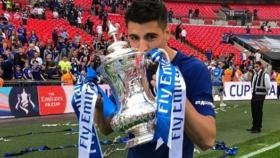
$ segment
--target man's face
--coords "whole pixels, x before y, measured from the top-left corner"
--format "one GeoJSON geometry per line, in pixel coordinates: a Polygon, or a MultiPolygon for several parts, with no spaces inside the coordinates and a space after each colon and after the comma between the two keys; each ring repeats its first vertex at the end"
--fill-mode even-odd
{"type": "Polygon", "coordinates": [[[3,74],[3,70],[0,66],[0,76],[4,75],[3,74]]]}
{"type": "Polygon", "coordinates": [[[221,62],[219,62],[218,65],[219,68],[223,68],[224,64],[221,62]]]}
{"type": "Polygon", "coordinates": [[[136,49],[141,52],[146,52],[154,48],[162,48],[164,49],[167,45],[167,41],[169,37],[170,33],[168,29],[163,30],[160,26],[159,28],[158,22],[154,21],[153,21],[142,24],[141,24],[133,22],[128,22],[128,27],[127,25],[128,31],[128,39],[131,46],[131,47],[136,49]]]}
{"type": "Polygon", "coordinates": [[[254,64],[254,68],[256,72],[259,72],[260,68],[261,69],[260,65],[256,64],[254,64]]]}

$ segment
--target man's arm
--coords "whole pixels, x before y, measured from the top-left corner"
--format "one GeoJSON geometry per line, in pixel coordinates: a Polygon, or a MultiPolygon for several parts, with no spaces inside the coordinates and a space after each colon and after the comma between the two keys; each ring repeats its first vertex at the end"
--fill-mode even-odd
{"type": "MultiPolygon", "coordinates": [[[[206,150],[210,148],[214,145],[216,136],[216,128],[215,119],[211,116],[205,116],[199,113],[194,107],[191,102],[187,99],[185,107],[185,121],[184,130],[189,138],[193,141],[193,143],[198,145],[202,150],[206,150]]],[[[153,80],[152,79],[151,84],[155,87],[156,85],[156,76],[154,75],[152,76],[153,80]]]]}
{"type": "Polygon", "coordinates": [[[193,106],[191,102],[187,99],[185,109],[185,123],[184,128],[185,126],[185,131],[189,138],[203,150],[210,148],[214,145],[216,136],[216,128],[215,119],[211,116],[205,116],[197,112],[197,111],[193,106]]]}
{"type": "Polygon", "coordinates": [[[101,99],[100,95],[99,97],[98,95],[98,99],[96,104],[94,116],[94,120],[98,127],[101,132],[102,133],[106,135],[107,135],[113,132],[112,128],[111,127],[110,123],[112,119],[112,117],[106,118],[108,119],[104,118],[103,113],[103,105],[101,99]]]}
{"type": "Polygon", "coordinates": [[[267,92],[269,91],[271,87],[270,78],[268,74],[265,74],[265,85],[267,92]]]}

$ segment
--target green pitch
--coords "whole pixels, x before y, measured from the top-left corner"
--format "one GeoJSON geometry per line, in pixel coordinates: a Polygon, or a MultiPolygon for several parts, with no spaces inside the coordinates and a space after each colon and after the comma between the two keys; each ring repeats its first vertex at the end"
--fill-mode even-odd
{"type": "MultiPolygon", "coordinates": [[[[275,101],[265,101],[264,107],[263,124],[263,129],[261,134],[252,134],[246,131],[245,129],[251,126],[250,101],[234,101],[226,102],[227,104],[226,111],[219,111],[216,116],[217,130],[217,140],[223,140],[227,146],[236,147],[240,148],[236,157],[239,157],[256,151],[263,148],[268,147],[276,143],[280,142],[280,101],[273,100],[275,101]]],[[[13,135],[24,134],[32,131],[35,134],[10,138],[9,141],[5,142],[0,139],[0,157],[4,157],[4,153],[9,152],[18,152],[27,147],[38,147],[44,145],[46,145],[52,148],[60,146],[72,145],[77,143],[78,137],[77,133],[61,132],[55,132],[53,131],[61,131],[70,128],[77,129],[79,126],[67,126],[62,124],[69,123],[73,125],[77,123],[74,117],[72,117],[65,119],[62,115],[61,119],[50,120],[50,119],[45,120],[41,118],[25,121],[27,122],[20,121],[20,123],[14,122],[0,124],[0,137],[13,135]],[[59,124],[62,126],[50,127],[42,127],[42,124],[59,124]],[[41,132],[54,132],[54,133],[43,133],[41,132]]],[[[22,158],[77,158],[77,148],[70,148],[68,149],[38,152],[34,152],[15,157],[22,158]]],[[[280,146],[279,146],[270,150],[257,154],[253,158],[280,158],[280,146]]],[[[215,151],[209,150],[205,152],[200,151],[200,154],[195,154],[195,157],[204,158],[217,158],[223,155],[223,151],[215,151]]],[[[126,157],[127,151],[119,151],[112,154],[110,157],[115,158],[122,158],[126,157]]],[[[101,140],[108,139],[112,139],[119,135],[115,133],[107,137],[100,135],[101,140]]],[[[102,146],[104,151],[107,146],[102,146]]]]}

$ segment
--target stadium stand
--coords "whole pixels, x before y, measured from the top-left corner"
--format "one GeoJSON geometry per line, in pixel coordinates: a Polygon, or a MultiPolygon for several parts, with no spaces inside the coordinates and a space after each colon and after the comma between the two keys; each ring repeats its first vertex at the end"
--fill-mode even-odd
{"type": "Polygon", "coordinates": [[[230,3],[229,8],[234,10],[237,9],[249,10],[250,12],[254,12],[255,8],[257,11],[257,19],[262,20],[280,20],[279,13],[280,15],[280,5],[254,5],[236,4],[231,4],[230,3]]]}
{"type": "Polygon", "coordinates": [[[204,4],[195,3],[177,2],[167,2],[166,5],[168,10],[172,8],[172,9],[174,12],[174,17],[188,17],[189,10],[190,10],[191,8],[194,13],[195,9],[199,9],[199,17],[202,18],[206,18],[217,19],[217,16],[215,12],[217,12],[220,8],[221,6],[218,4],[208,4],[202,3],[204,4]]]}
{"type": "Polygon", "coordinates": [[[173,38],[170,38],[168,42],[168,43],[170,46],[182,51],[185,54],[197,57],[198,58],[203,61],[205,61],[205,56],[204,56],[188,46],[183,44],[183,43],[180,42],[173,38]]]}
{"type": "MultiPolygon", "coordinates": [[[[181,17],[181,21],[185,24],[181,26],[188,32],[186,37],[187,43],[182,43],[174,38],[172,38],[168,41],[169,45],[180,50],[186,54],[194,56],[205,62],[206,60],[205,53],[210,47],[213,53],[213,58],[218,58],[222,55],[228,55],[232,54],[235,56],[234,63],[240,65],[242,62],[240,58],[241,49],[231,44],[222,42],[222,37],[226,34],[246,34],[246,30],[245,27],[232,27],[238,24],[236,20],[228,20],[227,22],[229,26],[208,26],[214,24],[215,20],[220,20],[216,13],[222,8],[221,4],[202,3],[167,2],[167,8],[174,10],[174,18],[181,17]],[[203,20],[203,25],[192,25],[188,24],[193,18],[188,17],[190,8],[191,10],[199,9],[199,14],[198,18],[203,20]]],[[[90,45],[90,54],[98,54],[99,50],[94,49],[96,43],[94,44],[96,36],[96,26],[103,23],[104,21],[102,16],[100,16],[101,12],[97,15],[93,13],[92,6],[96,6],[100,9],[101,5],[92,5],[92,0],[75,0],[74,3],[77,11],[82,18],[82,26],[71,23],[66,15],[60,15],[60,18],[56,19],[53,18],[53,12],[47,7],[45,10],[45,19],[28,18],[26,27],[27,33],[27,37],[30,37],[31,32],[34,30],[43,46],[51,41],[52,43],[52,33],[55,27],[60,31],[62,28],[66,30],[69,35],[70,39],[74,40],[77,33],[79,33],[81,37],[81,44],[75,48],[74,52],[79,50],[85,43],[90,45]],[[90,34],[84,30],[88,18],[93,22],[93,34],[90,34]]],[[[250,34],[263,35],[269,34],[280,35],[280,29],[276,28],[272,28],[272,32],[266,32],[258,27],[263,21],[262,20],[277,19],[276,15],[280,9],[279,6],[244,5],[240,4],[231,4],[227,6],[231,9],[247,9],[252,13],[256,8],[257,10],[258,19],[254,20],[250,29],[250,34]]],[[[120,26],[119,30],[119,35],[125,38],[127,33],[123,16],[122,14],[109,13],[113,10],[109,4],[105,5],[105,12],[108,13],[108,20],[112,21],[113,24],[120,26]]],[[[8,12],[0,9],[0,14],[9,14],[11,22],[17,31],[22,21],[15,18],[13,12],[8,12]]],[[[103,29],[102,43],[99,37],[97,43],[106,46],[110,40],[106,32],[103,29]]],[[[174,34],[175,30],[176,24],[174,23],[169,25],[170,29],[174,34]]],[[[128,5],[126,1],[126,4],[117,8],[117,12],[124,9],[128,5]]],[[[24,3],[19,0],[17,2],[29,7],[29,3],[24,3]]],[[[10,41],[7,41],[8,45],[11,45],[10,41]]],[[[29,47],[25,45],[25,50],[29,47]]],[[[82,61],[81,57],[79,60],[82,61]]]]}

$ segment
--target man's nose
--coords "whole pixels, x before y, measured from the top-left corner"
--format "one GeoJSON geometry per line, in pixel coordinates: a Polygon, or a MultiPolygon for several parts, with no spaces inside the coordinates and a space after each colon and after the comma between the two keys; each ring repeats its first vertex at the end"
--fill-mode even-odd
{"type": "Polygon", "coordinates": [[[144,40],[140,40],[139,45],[138,51],[143,52],[147,52],[149,47],[148,46],[148,42],[143,39],[144,40]]]}

